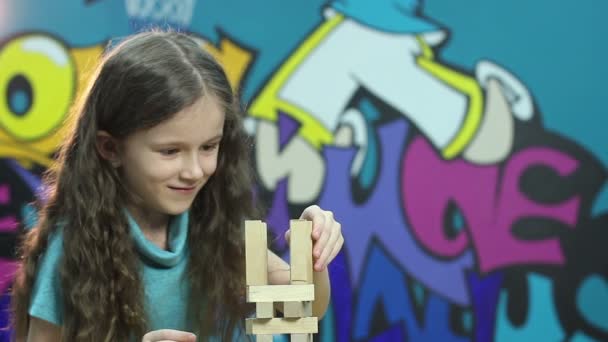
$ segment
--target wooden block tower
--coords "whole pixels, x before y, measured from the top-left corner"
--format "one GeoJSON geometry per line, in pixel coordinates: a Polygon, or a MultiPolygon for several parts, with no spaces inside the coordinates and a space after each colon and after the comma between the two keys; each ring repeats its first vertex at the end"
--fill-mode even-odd
{"type": "Polygon", "coordinates": [[[312,253],[312,222],[304,220],[291,220],[290,254],[291,266],[290,285],[268,285],[267,254],[267,231],[266,224],[261,221],[246,221],[245,231],[246,253],[246,268],[247,302],[256,303],[256,318],[246,319],[246,334],[255,334],[257,342],[272,342],[272,334],[291,334],[291,342],[311,342],[313,333],[318,333],[318,317],[312,317],[312,303],[314,296],[312,253]],[[273,308],[275,303],[283,303],[284,318],[275,318],[273,308]]]}

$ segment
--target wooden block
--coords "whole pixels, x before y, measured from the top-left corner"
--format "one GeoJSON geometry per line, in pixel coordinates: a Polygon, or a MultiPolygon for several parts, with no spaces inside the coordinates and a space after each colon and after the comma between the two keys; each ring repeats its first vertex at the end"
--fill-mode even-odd
{"type": "Polygon", "coordinates": [[[256,335],[256,342],[273,342],[273,335],[263,335],[259,334],[261,335],[256,335]]]}
{"type": "Polygon", "coordinates": [[[273,285],[247,286],[247,302],[276,302],[299,301],[310,301],[314,300],[314,284],[305,284],[303,285],[273,285]]]}
{"type": "Polygon", "coordinates": [[[305,318],[292,319],[284,318],[260,319],[246,319],[246,330],[247,334],[299,334],[318,333],[318,321],[316,317],[307,317],[305,318]]]}
{"type": "Polygon", "coordinates": [[[268,263],[267,258],[267,233],[266,224],[260,221],[255,221],[249,220],[245,222],[246,275],[246,285],[268,285],[268,274],[267,267],[268,263]]]}
{"type": "Polygon", "coordinates": [[[273,334],[291,334],[291,340],[298,342],[312,342],[312,334],[318,332],[318,318],[312,317],[312,302],[314,298],[312,246],[312,222],[303,220],[290,220],[291,238],[290,244],[291,258],[290,285],[268,285],[267,254],[267,233],[266,224],[260,221],[246,221],[245,239],[246,245],[246,268],[247,302],[256,302],[256,318],[246,320],[246,334],[256,334],[256,341],[271,342],[273,334]],[[285,318],[274,318],[274,303],[280,303],[283,302],[285,318]]]}
{"type": "Polygon", "coordinates": [[[283,316],[287,318],[293,318],[302,317],[305,315],[302,315],[303,311],[303,306],[302,302],[284,302],[283,305],[283,316]]]}
{"type": "Polygon", "coordinates": [[[291,220],[290,223],[291,234],[290,241],[290,250],[291,272],[290,280],[292,284],[312,284],[313,282],[312,244],[312,239],[311,235],[312,231],[312,222],[305,220],[291,220]]]}
{"type": "Polygon", "coordinates": [[[274,316],[274,303],[270,302],[259,302],[261,303],[256,303],[256,318],[273,318],[274,316]]]}
{"type": "Polygon", "coordinates": [[[289,318],[308,317],[312,317],[312,302],[308,301],[302,302],[284,302],[284,308],[283,313],[284,317],[289,318]]]}
{"type": "Polygon", "coordinates": [[[311,342],[313,341],[313,337],[312,334],[291,334],[290,337],[291,337],[290,340],[292,342],[311,342]]]}

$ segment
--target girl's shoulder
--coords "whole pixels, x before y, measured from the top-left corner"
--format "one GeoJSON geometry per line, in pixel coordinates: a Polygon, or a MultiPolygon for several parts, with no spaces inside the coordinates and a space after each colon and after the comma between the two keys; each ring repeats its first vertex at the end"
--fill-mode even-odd
{"type": "Polygon", "coordinates": [[[46,250],[41,255],[38,261],[37,274],[36,278],[43,278],[57,274],[60,260],[63,254],[64,235],[63,230],[61,227],[49,233],[46,250]]]}
{"type": "Polygon", "coordinates": [[[56,229],[49,233],[47,243],[47,247],[43,255],[43,259],[59,259],[63,252],[64,232],[62,225],[58,225],[56,229]]]}
{"type": "Polygon", "coordinates": [[[62,296],[60,274],[59,267],[63,252],[63,229],[59,228],[49,234],[47,247],[44,253],[40,257],[31,296],[31,300],[29,310],[29,314],[35,317],[60,325],[62,321],[62,296]]]}

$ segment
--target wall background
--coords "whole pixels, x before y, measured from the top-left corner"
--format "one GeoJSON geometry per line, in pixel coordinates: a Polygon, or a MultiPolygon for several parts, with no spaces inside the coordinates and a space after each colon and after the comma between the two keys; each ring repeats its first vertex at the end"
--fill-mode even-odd
{"type": "MultiPolygon", "coordinates": [[[[0,5],[0,290],[3,308],[8,305],[7,293],[16,264],[13,248],[19,231],[32,225],[36,216],[30,204],[39,189],[41,172],[50,164],[60,139],[63,118],[95,61],[107,45],[146,26],[169,26],[196,34],[228,69],[234,85],[239,87],[250,118],[246,125],[260,147],[256,157],[260,195],[270,208],[266,221],[279,237],[303,205],[315,202],[332,209],[343,223],[346,246],[332,266],[333,299],[329,313],[322,323],[318,341],[592,341],[608,339],[608,206],[605,84],[608,74],[604,17],[608,3],[600,0],[563,1],[427,0],[363,0],[287,2],[275,0],[115,0],[62,1],[4,0],[0,5]]],[[[283,253],[286,245],[278,238],[274,248],[283,253]]],[[[0,323],[7,322],[3,311],[0,323]]]]}

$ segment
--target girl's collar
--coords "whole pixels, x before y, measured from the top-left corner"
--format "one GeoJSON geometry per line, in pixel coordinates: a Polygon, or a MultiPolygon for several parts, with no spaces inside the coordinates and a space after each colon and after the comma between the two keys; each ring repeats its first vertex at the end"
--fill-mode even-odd
{"type": "Polygon", "coordinates": [[[163,250],[149,241],[144,235],[141,229],[129,211],[124,209],[127,218],[131,235],[133,238],[137,249],[143,258],[161,266],[168,267],[175,266],[185,256],[185,250],[187,246],[186,242],[188,233],[189,217],[188,211],[178,215],[171,217],[169,224],[168,250],[163,250]]]}

